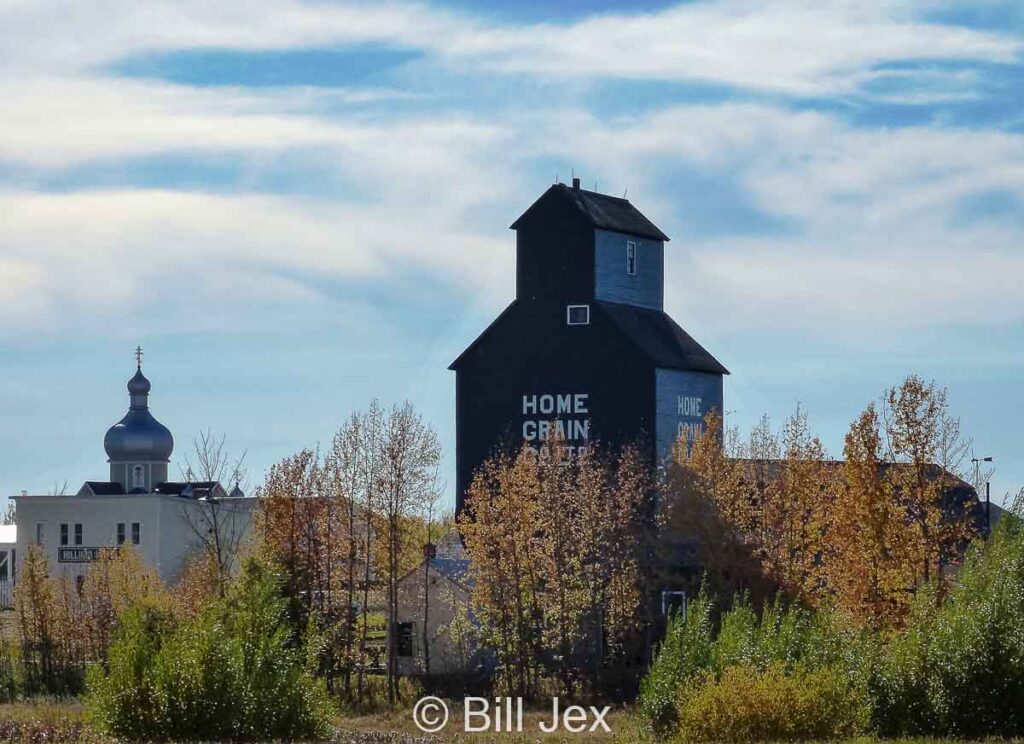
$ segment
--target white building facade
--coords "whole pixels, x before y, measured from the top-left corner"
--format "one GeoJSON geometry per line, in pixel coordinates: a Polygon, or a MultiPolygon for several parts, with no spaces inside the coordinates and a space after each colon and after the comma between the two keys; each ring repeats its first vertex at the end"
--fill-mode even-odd
{"type": "Polygon", "coordinates": [[[4,603],[4,583],[14,584],[31,544],[43,549],[53,576],[83,577],[102,549],[130,546],[170,584],[179,578],[189,558],[216,542],[233,551],[241,548],[249,532],[256,499],[244,495],[236,484],[230,493],[218,482],[168,481],[168,469],[173,447],[173,435],[149,412],[148,399],[151,387],[139,364],[129,384],[130,406],[128,413],[107,432],[104,441],[110,476],[108,481],[86,481],[75,495],[23,495],[10,497],[15,501],[16,531],[9,528],[0,538],[0,605],[4,603]]]}

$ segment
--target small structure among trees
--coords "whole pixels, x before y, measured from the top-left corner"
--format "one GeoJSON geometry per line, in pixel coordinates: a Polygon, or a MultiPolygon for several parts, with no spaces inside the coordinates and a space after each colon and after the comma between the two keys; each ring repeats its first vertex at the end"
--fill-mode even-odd
{"type": "Polygon", "coordinates": [[[469,610],[473,581],[469,571],[470,561],[457,531],[452,529],[436,544],[426,543],[423,560],[398,581],[398,611],[395,628],[398,670],[400,674],[413,676],[428,675],[437,678],[449,678],[453,687],[466,686],[471,679],[488,671],[492,665],[487,654],[481,652],[478,627],[469,610]]]}

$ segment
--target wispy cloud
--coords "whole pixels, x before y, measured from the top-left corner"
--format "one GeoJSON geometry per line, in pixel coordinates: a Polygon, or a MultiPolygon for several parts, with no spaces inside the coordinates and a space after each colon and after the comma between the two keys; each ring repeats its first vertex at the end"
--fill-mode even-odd
{"type": "Polygon", "coordinates": [[[736,325],[765,323],[764,306],[812,302],[821,312],[797,316],[809,327],[841,323],[862,298],[819,288],[852,276],[870,294],[888,297],[869,306],[898,323],[917,323],[922,306],[935,292],[959,300],[942,306],[949,322],[976,322],[979,287],[1001,292],[1003,317],[1017,317],[1018,303],[1004,284],[982,281],[985,275],[1011,276],[1018,266],[1013,247],[1022,237],[1014,226],[952,222],[960,202],[995,190],[1024,197],[1024,138],[1013,132],[852,126],[837,113],[795,110],[778,104],[665,105],[644,116],[600,121],[578,104],[507,113],[455,113],[427,108],[395,116],[386,108],[346,112],[344,104],[374,91],[195,86],[117,77],[106,66],[134,52],[202,48],[255,50],[378,43],[423,50],[445,63],[544,77],[697,79],[806,96],[842,96],[878,80],[898,80],[899,91],[863,94],[918,105],[973,95],[980,76],[959,62],[1010,63],[1022,49],[1019,37],[923,21],[909,4],[722,0],[684,4],[657,13],[608,14],[569,23],[501,24],[416,4],[323,4],[278,0],[253,13],[243,4],[105,2],[77,7],[40,37],[28,33],[58,12],[48,3],[2,10],[5,65],[32,71],[0,83],[0,100],[13,103],[0,121],[0,159],[14,175],[0,201],[0,244],[9,282],[0,298],[0,316],[14,326],[45,317],[58,324],[64,307],[103,314],[106,298],[77,286],[113,278],[126,297],[140,296],[155,276],[220,276],[227,265],[244,272],[270,296],[301,301],[309,288],[280,274],[307,273],[380,281],[405,266],[427,270],[473,296],[474,277],[498,261],[510,271],[499,224],[485,228],[473,216],[503,204],[525,202],[537,188],[526,180],[530,162],[566,162],[626,182],[650,212],[676,219],[671,184],[690,173],[717,174],[767,218],[792,226],[785,234],[743,238],[694,237],[691,269],[700,273],[709,298],[726,298],[736,325]],[[46,174],[106,162],[176,153],[190,159],[233,154],[257,167],[266,154],[301,165],[310,151],[333,176],[336,190],[321,196],[247,192],[243,182],[230,193],[89,187],[87,179],[68,193],[34,193],[46,174]],[[986,252],[968,281],[955,268],[964,252],[980,244],[986,252]],[[914,60],[942,60],[943,66],[907,65],[914,60]],[[778,274],[796,256],[798,269],[778,274]],[[886,255],[885,272],[872,268],[886,255]]]}
{"type": "Polygon", "coordinates": [[[1024,136],[1008,132],[924,127],[886,128],[853,127],[835,115],[790,111],[763,105],[674,106],[638,120],[609,124],[584,116],[574,116],[571,154],[591,171],[631,175],[649,212],[665,214],[663,225],[674,229],[672,279],[667,296],[676,307],[703,308],[723,328],[773,328],[793,326],[827,332],[868,328],[890,332],[939,324],[1016,324],[1024,317],[1024,298],[1016,288],[1024,263],[1020,250],[1024,226],[979,213],[976,219],[961,219],[964,203],[995,192],[1024,206],[1024,136]],[[688,204],[675,202],[672,185],[692,171],[726,174],[759,210],[792,226],[781,233],[742,238],[723,228],[721,236],[692,236],[687,228],[688,204]]]}
{"type": "Polygon", "coordinates": [[[403,272],[443,267],[436,291],[469,291],[487,271],[497,247],[485,236],[468,233],[421,215],[421,219],[399,221],[390,207],[313,204],[266,196],[225,196],[145,190],[40,195],[29,193],[0,194],[0,245],[4,246],[4,280],[0,301],[0,320],[8,334],[20,327],[35,330],[123,313],[127,304],[154,313],[162,303],[186,324],[228,298],[238,312],[284,301],[308,302],[323,278],[379,281],[400,278],[403,272]]]}
{"type": "Polygon", "coordinates": [[[419,50],[458,65],[477,64],[493,70],[561,77],[608,77],[708,81],[810,97],[852,91],[871,78],[873,68],[893,61],[948,60],[1012,63],[1023,48],[1020,40],[1004,34],[922,21],[915,12],[919,5],[888,0],[854,4],[840,0],[714,0],[682,4],[657,13],[608,14],[569,23],[495,25],[460,13],[409,3],[333,3],[269,0],[254,10],[251,4],[234,0],[213,4],[198,1],[136,3],[114,0],[75,5],[45,0],[28,6],[12,6],[0,11],[0,60],[9,67],[56,71],[83,70],[142,52],[202,48],[249,50],[378,44],[419,50]]]}
{"type": "MultiPolygon", "coordinates": [[[[789,329],[806,336],[857,337],[858,348],[888,349],[889,335],[955,334],[961,327],[1020,328],[1024,189],[1024,134],[1010,95],[1024,78],[1024,36],[1018,2],[955,0],[697,0],[650,12],[622,11],[529,23],[419,2],[128,0],[0,2],[0,353],[43,339],[80,338],[84,347],[113,333],[144,335],[202,329],[213,346],[239,328],[307,329],[340,365],[348,354],[376,355],[373,387],[383,387],[401,340],[424,335],[424,319],[458,329],[436,342],[452,353],[511,295],[514,276],[509,222],[559,173],[575,168],[606,192],[623,192],[676,239],[669,246],[669,310],[698,330],[713,325],[715,336],[750,339],[789,329]],[[298,58],[342,66],[368,49],[395,63],[380,71],[369,58],[352,70],[288,69],[298,58]],[[213,79],[181,64],[201,54],[236,71],[213,79]],[[442,321],[432,319],[437,302],[451,302],[442,321]],[[236,74],[248,64],[265,66],[257,75],[236,74]],[[693,92],[714,89],[713,103],[693,92]]],[[[304,411],[275,442],[309,436],[304,411]]],[[[251,398],[235,410],[241,428],[251,423],[251,398]]],[[[435,395],[424,403],[445,415],[451,407],[435,395]]],[[[798,357],[801,348],[777,349],[780,360],[798,357]]],[[[432,376],[423,385],[449,388],[432,376]]]]}

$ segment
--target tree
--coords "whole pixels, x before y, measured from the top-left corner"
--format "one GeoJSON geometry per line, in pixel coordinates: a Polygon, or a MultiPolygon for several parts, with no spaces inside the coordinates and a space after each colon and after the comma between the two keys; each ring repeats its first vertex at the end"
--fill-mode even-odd
{"type": "MultiPolygon", "coordinates": [[[[762,524],[763,505],[770,489],[768,462],[738,457],[743,452],[736,429],[725,430],[722,438],[716,433],[723,430],[721,415],[713,409],[706,414],[704,425],[690,441],[682,438],[677,441],[660,483],[658,550],[660,554],[661,582],[664,586],[698,588],[693,580],[693,566],[688,566],[689,572],[679,576],[680,557],[692,554],[709,590],[713,589],[721,602],[726,602],[738,592],[751,592],[760,597],[769,593],[760,558],[764,535],[762,524]]],[[[760,430],[765,440],[772,432],[763,419],[760,430]]]]}
{"type": "Polygon", "coordinates": [[[432,553],[424,556],[423,585],[423,620],[422,635],[423,657],[423,670],[424,674],[430,675],[430,654],[431,640],[429,636],[430,604],[430,558],[436,548],[434,542],[435,529],[440,526],[437,513],[441,496],[441,488],[437,487],[431,489],[423,496],[420,506],[420,514],[423,520],[426,533],[425,544],[432,553]]]}
{"type": "Polygon", "coordinates": [[[422,419],[409,402],[393,407],[384,425],[381,446],[379,495],[386,550],[385,579],[387,586],[388,645],[387,669],[389,702],[394,704],[398,698],[397,653],[398,581],[401,577],[403,551],[407,544],[409,517],[421,512],[424,504],[436,498],[437,470],[440,459],[440,447],[436,434],[422,419]]]}
{"type": "Polygon", "coordinates": [[[16,502],[9,498],[3,515],[2,522],[3,525],[12,525],[16,524],[16,502]]]}
{"type": "Polygon", "coordinates": [[[369,603],[370,586],[375,574],[374,546],[377,539],[378,523],[376,512],[380,499],[382,456],[382,444],[384,437],[384,412],[375,398],[362,416],[359,431],[359,443],[355,465],[359,498],[359,509],[362,515],[360,529],[363,556],[358,646],[359,670],[357,678],[357,695],[359,700],[364,699],[366,662],[368,657],[369,603]]]}
{"type": "Polygon", "coordinates": [[[329,560],[328,574],[337,573],[337,580],[328,583],[344,589],[337,598],[340,603],[340,610],[331,602],[335,623],[334,632],[341,647],[338,659],[334,658],[336,644],[329,644],[328,651],[332,658],[327,660],[329,689],[333,686],[333,667],[340,666],[346,698],[352,698],[352,672],[356,664],[362,661],[361,655],[356,653],[356,617],[357,579],[361,578],[358,565],[369,561],[360,536],[360,512],[358,506],[362,486],[360,462],[363,445],[365,414],[354,413],[336,433],[324,464],[325,478],[324,496],[328,499],[328,526],[337,525],[328,539],[328,556],[337,555],[337,560],[329,560]]]}
{"type": "Polygon", "coordinates": [[[134,604],[145,598],[157,600],[165,596],[164,587],[156,571],[145,563],[140,553],[128,544],[117,549],[103,549],[85,574],[78,600],[78,615],[73,632],[85,641],[88,659],[106,664],[107,652],[112,636],[123,613],[134,604]]]}
{"type": "Polygon", "coordinates": [[[900,625],[909,608],[918,567],[921,563],[921,545],[917,534],[910,530],[907,511],[898,500],[892,483],[886,474],[880,421],[874,404],[870,404],[852,424],[844,440],[843,486],[838,490],[834,508],[830,510],[829,535],[830,549],[827,558],[828,581],[839,606],[849,617],[875,630],[900,625]]]}
{"type": "Polygon", "coordinates": [[[911,522],[917,530],[922,552],[920,577],[925,583],[935,576],[939,602],[943,599],[947,590],[945,568],[958,560],[966,543],[976,533],[972,522],[973,496],[958,492],[963,476],[963,466],[970,449],[970,441],[962,436],[959,421],[949,413],[947,391],[913,373],[902,384],[887,391],[883,399],[882,417],[887,458],[894,466],[888,469],[887,474],[911,522]]]}
{"type": "Polygon", "coordinates": [[[821,557],[825,548],[826,518],[837,482],[835,469],[829,461],[823,443],[810,432],[805,411],[799,405],[793,415],[786,421],[781,438],[784,460],[776,473],[777,487],[767,491],[768,497],[763,505],[764,533],[767,538],[763,546],[764,564],[769,575],[789,594],[815,603],[824,592],[821,557]]]}
{"type": "Polygon", "coordinates": [[[514,457],[502,451],[487,460],[477,470],[467,491],[466,508],[460,518],[460,527],[470,559],[470,571],[473,578],[472,605],[481,627],[481,640],[495,651],[499,662],[499,687],[508,694],[531,697],[535,694],[539,672],[540,625],[539,580],[541,574],[540,553],[543,542],[538,532],[540,506],[536,497],[540,489],[536,452],[525,444],[514,457]]]}
{"type": "MultiPolygon", "coordinates": [[[[251,521],[250,505],[232,497],[222,498],[211,492],[181,505],[180,514],[214,570],[214,588],[219,597],[225,596],[228,580],[237,566],[242,542],[251,521]]],[[[186,455],[183,476],[187,483],[219,483],[226,487],[241,489],[247,482],[244,451],[238,458],[232,458],[225,449],[226,437],[222,434],[219,438],[209,429],[201,431],[198,439],[193,440],[193,453],[186,455]]]]}
{"type": "Polygon", "coordinates": [[[469,613],[469,605],[456,596],[455,591],[447,584],[441,595],[440,599],[449,609],[451,613],[450,622],[439,625],[437,635],[446,635],[455,653],[457,668],[463,673],[463,682],[467,681],[465,675],[468,668],[479,638],[478,630],[469,613]]]}
{"type": "Polygon", "coordinates": [[[669,539],[679,536],[694,545],[702,571],[720,600],[727,601],[736,591],[750,592],[762,598],[776,589],[813,604],[828,592],[823,571],[828,512],[839,478],[821,442],[809,429],[806,413],[799,405],[778,434],[773,430],[767,417],[763,417],[743,443],[737,434],[728,431],[725,441],[718,439],[722,424],[716,411],[709,412],[704,429],[692,442],[679,441],[675,448],[675,464],[669,470],[666,492],[669,496],[663,510],[669,539]]]}
{"type": "Polygon", "coordinates": [[[614,454],[595,446],[570,451],[556,436],[536,450],[525,442],[514,455],[499,451],[479,468],[468,490],[465,510],[460,519],[473,577],[471,600],[483,642],[495,649],[499,660],[499,686],[509,694],[531,697],[539,691],[542,675],[550,674],[563,694],[572,695],[583,685],[590,691],[626,692],[637,668],[648,619],[643,610],[649,587],[645,566],[649,549],[647,539],[652,494],[651,463],[633,446],[614,454]]]}
{"type": "Polygon", "coordinates": [[[289,616],[296,630],[305,628],[319,596],[317,588],[319,554],[315,544],[316,534],[313,518],[320,505],[317,498],[322,472],[317,451],[307,448],[282,460],[271,467],[264,482],[259,489],[259,530],[261,537],[260,549],[266,558],[281,569],[284,577],[283,592],[288,601],[289,616]]]}
{"type": "Polygon", "coordinates": [[[42,690],[56,692],[54,654],[55,641],[54,614],[54,588],[49,576],[49,568],[46,555],[38,545],[30,545],[22,562],[19,579],[14,591],[15,605],[22,642],[22,658],[25,668],[27,686],[34,691],[42,690]]]}
{"type": "Polygon", "coordinates": [[[570,492],[578,496],[569,503],[579,514],[579,550],[582,557],[580,582],[583,596],[582,658],[590,686],[622,693],[632,684],[651,618],[644,612],[648,590],[649,523],[653,512],[653,491],[652,464],[636,445],[630,445],[613,454],[592,445],[576,456],[576,485],[570,492]]]}

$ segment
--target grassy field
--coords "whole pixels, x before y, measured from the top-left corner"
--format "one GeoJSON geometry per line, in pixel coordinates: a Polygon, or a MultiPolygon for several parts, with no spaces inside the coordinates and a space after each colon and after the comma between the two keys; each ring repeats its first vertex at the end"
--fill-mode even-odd
{"type": "MultiPolygon", "coordinates": [[[[526,711],[522,733],[465,733],[461,732],[463,711],[459,706],[452,704],[449,723],[445,731],[431,735],[424,734],[414,724],[410,709],[370,715],[347,715],[338,719],[336,732],[330,741],[342,744],[445,744],[449,742],[472,742],[476,744],[526,744],[530,742],[553,744],[560,742],[594,742],[610,744],[654,744],[625,710],[612,711],[606,719],[613,733],[542,734],[537,725],[550,717],[547,711],[526,711]]],[[[79,701],[41,699],[0,705],[0,741],[30,744],[70,744],[75,741],[84,744],[115,744],[112,740],[90,733],[84,726],[82,705],[79,701]]],[[[953,744],[955,740],[919,739],[887,740],[893,744],[953,744]]],[[[880,740],[867,737],[853,740],[848,744],[876,744],[880,740]]],[[[1024,744],[1022,740],[1004,740],[1010,744],[1024,744]]],[[[956,740],[955,744],[967,744],[956,740]]]]}

